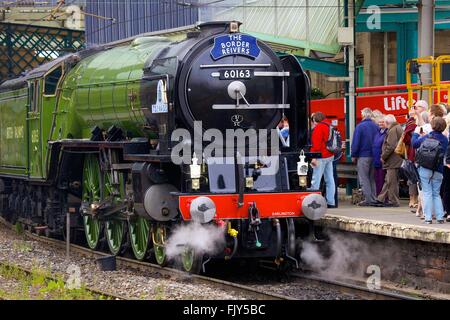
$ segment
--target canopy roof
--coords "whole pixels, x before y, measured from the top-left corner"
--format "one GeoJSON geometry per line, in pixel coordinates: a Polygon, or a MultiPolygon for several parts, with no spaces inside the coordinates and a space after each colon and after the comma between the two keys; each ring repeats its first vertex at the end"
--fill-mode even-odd
{"type": "Polygon", "coordinates": [[[242,31],[249,33],[267,42],[271,43],[273,47],[280,51],[307,53],[311,50],[332,54],[336,54],[340,49],[337,39],[338,27],[343,26],[344,14],[344,0],[225,0],[209,6],[205,4],[200,10],[200,19],[204,21],[225,20],[237,20],[243,22],[242,31]]]}

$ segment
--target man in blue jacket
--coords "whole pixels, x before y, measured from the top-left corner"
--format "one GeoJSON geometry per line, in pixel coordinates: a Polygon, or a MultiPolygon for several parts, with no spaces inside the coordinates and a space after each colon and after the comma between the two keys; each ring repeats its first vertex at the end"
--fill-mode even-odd
{"type": "Polygon", "coordinates": [[[362,120],[356,127],[354,132],[351,150],[352,161],[357,163],[357,168],[359,183],[360,183],[365,200],[357,204],[360,206],[370,206],[376,202],[376,187],[374,175],[373,157],[372,150],[372,145],[379,128],[372,119],[373,117],[372,111],[369,107],[362,110],[362,120]]]}

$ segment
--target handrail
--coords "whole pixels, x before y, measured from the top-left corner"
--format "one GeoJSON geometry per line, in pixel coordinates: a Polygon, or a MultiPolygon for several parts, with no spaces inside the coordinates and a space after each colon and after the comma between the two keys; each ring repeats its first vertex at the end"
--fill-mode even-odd
{"type": "Polygon", "coordinates": [[[447,101],[448,104],[450,101],[450,81],[442,81],[441,76],[441,68],[442,64],[450,64],[450,55],[444,55],[436,58],[430,56],[413,59],[407,61],[406,70],[407,74],[406,81],[407,79],[408,101],[408,107],[412,106],[413,96],[413,91],[418,90],[426,90],[429,92],[428,101],[431,105],[434,101],[434,96],[433,94],[435,90],[437,94],[437,99],[436,103],[441,103],[441,90],[448,90],[447,101]],[[411,64],[413,61],[419,64],[431,64],[432,78],[432,84],[411,84],[411,64]]]}
{"type": "MultiPolygon", "coordinates": [[[[392,85],[375,86],[367,87],[362,87],[356,88],[356,93],[362,93],[377,92],[392,91],[396,91],[407,90],[407,84],[396,84],[392,85]]],[[[446,85],[450,85],[450,81],[442,81],[441,84],[446,85]]],[[[420,85],[416,83],[410,85],[413,87],[420,85]]]]}

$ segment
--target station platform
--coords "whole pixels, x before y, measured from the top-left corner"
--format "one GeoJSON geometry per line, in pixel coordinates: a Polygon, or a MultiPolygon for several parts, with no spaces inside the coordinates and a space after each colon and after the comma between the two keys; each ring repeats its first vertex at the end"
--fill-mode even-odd
{"type": "Polygon", "coordinates": [[[353,205],[347,200],[344,201],[340,200],[338,208],[328,210],[326,215],[320,222],[321,225],[328,228],[360,233],[364,233],[404,239],[417,240],[437,243],[450,244],[450,221],[443,224],[438,224],[433,219],[433,224],[429,225],[425,224],[424,221],[417,217],[410,211],[407,201],[402,201],[402,205],[398,208],[360,207],[353,205]]]}

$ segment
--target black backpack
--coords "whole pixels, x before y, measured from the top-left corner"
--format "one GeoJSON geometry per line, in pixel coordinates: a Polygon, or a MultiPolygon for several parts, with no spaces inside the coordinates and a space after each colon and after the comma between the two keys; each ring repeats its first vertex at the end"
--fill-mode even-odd
{"type": "Polygon", "coordinates": [[[326,123],[325,124],[329,126],[329,137],[326,143],[326,147],[328,151],[329,151],[335,155],[339,155],[341,153],[342,149],[342,139],[340,134],[338,130],[337,130],[332,126],[326,123]]]}
{"type": "Polygon", "coordinates": [[[443,163],[444,153],[442,149],[441,144],[438,140],[429,135],[424,141],[423,141],[418,149],[417,148],[415,159],[417,164],[422,167],[433,171],[437,171],[442,163],[443,163]]]}

